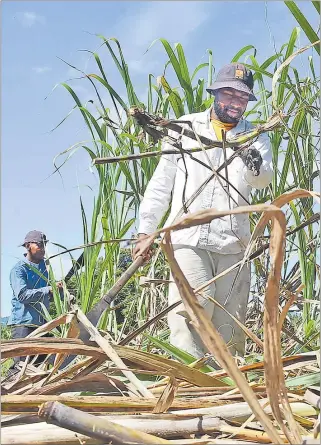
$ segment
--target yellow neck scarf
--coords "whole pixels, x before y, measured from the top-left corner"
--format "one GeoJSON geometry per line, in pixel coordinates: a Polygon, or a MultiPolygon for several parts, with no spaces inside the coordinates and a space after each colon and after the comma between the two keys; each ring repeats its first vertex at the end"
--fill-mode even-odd
{"type": "Polygon", "coordinates": [[[211,120],[213,128],[217,137],[218,141],[222,141],[222,136],[221,132],[222,128],[225,132],[227,132],[236,126],[238,124],[231,123],[233,124],[225,123],[224,123],[218,120],[212,118],[211,120]]]}

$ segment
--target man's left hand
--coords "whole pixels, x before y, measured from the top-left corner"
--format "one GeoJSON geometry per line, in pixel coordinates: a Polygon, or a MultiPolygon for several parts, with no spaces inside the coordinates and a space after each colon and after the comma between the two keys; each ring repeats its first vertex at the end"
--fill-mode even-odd
{"type": "Polygon", "coordinates": [[[260,168],[262,164],[263,161],[261,155],[259,151],[253,147],[249,147],[245,149],[244,149],[240,155],[240,156],[247,168],[253,172],[254,176],[258,176],[260,173],[260,168]]]}

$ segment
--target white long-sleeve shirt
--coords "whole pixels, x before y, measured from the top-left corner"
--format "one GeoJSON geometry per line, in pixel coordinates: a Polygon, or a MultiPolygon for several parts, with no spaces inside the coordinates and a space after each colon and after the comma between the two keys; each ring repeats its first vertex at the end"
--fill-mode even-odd
{"type": "MultiPolygon", "coordinates": [[[[206,179],[212,175],[212,171],[193,160],[187,155],[184,156],[185,164],[182,155],[178,154],[162,155],[158,165],[146,189],[139,211],[139,233],[152,234],[157,228],[161,219],[168,207],[172,197],[171,211],[165,226],[172,224],[180,212],[182,216],[184,186],[186,181],[185,192],[185,202],[192,196],[206,179]]],[[[209,224],[189,228],[172,232],[171,236],[173,244],[181,244],[195,246],[219,253],[228,254],[238,253],[245,249],[250,237],[250,229],[248,215],[244,214],[228,216],[214,220],[209,224]]],[[[272,178],[272,156],[269,137],[263,134],[251,145],[260,152],[263,160],[260,170],[260,174],[256,176],[247,168],[239,157],[235,158],[227,168],[228,181],[248,200],[251,188],[261,189],[269,185],[272,178]]],[[[246,201],[234,190],[229,186],[229,192],[236,202],[230,199],[225,190],[226,182],[221,178],[221,184],[214,177],[188,208],[188,212],[193,213],[202,209],[214,208],[218,210],[225,210],[239,206],[246,205],[246,201]]],[[[182,116],[180,120],[191,121],[193,128],[197,134],[213,140],[217,140],[210,118],[211,109],[204,112],[182,116]]],[[[193,153],[194,157],[209,165],[208,157],[215,170],[224,162],[223,149],[216,147],[209,150],[193,153]]],[[[253,125],[245,120],[241,120],[234,128],[227,132],[227,140],[237,134],[252,129],[253,125]]],[[[181,140],[183,149],[188,149],[200,146],[197,142],[183,135],[181,140]]],[[[165,142],[162,146],[162,150],[174,149],[169,143],[165,142]]],[[[225,149],[227,159],[235,152],[230,148],[225,149]]],[[[174,132],[168,133],[177,139],[178,134],[174,132]]],[[[225,177],[225,168],[219,173],[225,177]]]]}

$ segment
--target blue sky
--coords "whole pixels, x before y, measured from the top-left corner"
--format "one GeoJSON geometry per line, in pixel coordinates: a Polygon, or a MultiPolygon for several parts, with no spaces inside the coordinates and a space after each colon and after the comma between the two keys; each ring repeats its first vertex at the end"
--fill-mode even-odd
{"type": "MultiPolygon", "coordinates": [[[[2,5],[2,32],[1,127],[2,169],[1,284],[2,316],[9,315],[11,295],[9,283],[9,271],[24,251],[18,245],[29,230],[38,229],[44,231],[50,240],[71,247],[82,243],[82,227],[79,202],[80,192],[88,209],[92,203],[97,183],[91,171],[88,157],[80,151],[62,170],[63,181],[58,175],[48,177],[53,171],[53,160],[56,155],[77,142],[89,138],[80,116],[74,114],[54,132],[50,132],[66,115],[74,105],[72,99],[61,86],[52,91],[55,85],[78,75],[57,57],[59,57],[80,68],[89,71],[94,69],[94,65],[80,49],[97,50],[101,42],[94,34],[102,34],[106,37],[116,37],[121,43],[139,97],[144,98],[148,74],[161,75],[166,58],[159,42],[143,55],[154,39],[162,37],[172,42],[182,42],[189,66],[194,67],[207,60],[206,49],[212,49],[214,65],[218,68],[229,61],[246,44],[256,45],[258,61],[262,62],[273,53],[273,38],[277,48],[287,41],[296,22],[282,1],[272,1],[267,4],[267,23],[264,1],[156,2],[35,1],[37,2],[3,0],[2,5]]],[[[100,53],[112,86],[121,93],[123,87],[110,59],[100,53]]],[[[86,82],[73,80],[71,84],[79,96],[85,101],[93,96],[86,82]]],[[[317,27],[317,18],[313,6],[306,1],[297,3],[317,27]]],[[[65,274],[69,266],[68,259],[63,259],[62,266],[65,274]]],[[[58,278],[62,272],[58,260],[55,265],[58,278]]],[[[306,44],[306,39],[302,36],[301,45],[306,44]]]]}

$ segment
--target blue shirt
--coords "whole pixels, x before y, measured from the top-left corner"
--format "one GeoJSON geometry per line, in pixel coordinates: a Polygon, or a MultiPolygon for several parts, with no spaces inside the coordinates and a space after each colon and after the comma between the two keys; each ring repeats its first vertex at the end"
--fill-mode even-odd
{"type": "Polygon", "coordinates": [[[38,326],[44,324],[46,321],[42,315],[43,311],[40,303],[43,303],[46,308],[49,309],[50,295],[50,288],[48,285],[48,273],[44,259],[38,264],[30,261],[25,258],[17,263],[12,269],[10,275],[10,284],[13,292],[12,303],[12,308],[11,315],[7,325],[34,325],[38,326]]]}

